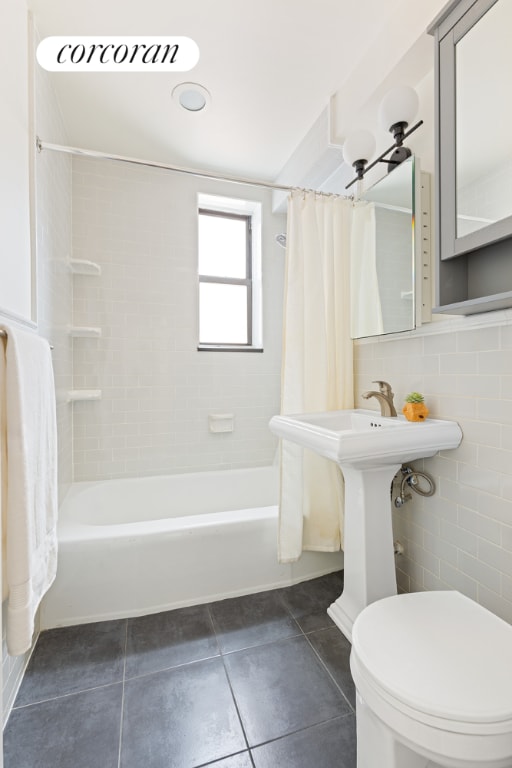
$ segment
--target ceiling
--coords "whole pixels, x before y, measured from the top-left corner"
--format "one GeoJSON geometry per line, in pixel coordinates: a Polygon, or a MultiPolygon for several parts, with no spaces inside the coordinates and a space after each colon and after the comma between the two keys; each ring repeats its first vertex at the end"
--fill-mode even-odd
{"type": "MultiPolygon", "coordinates": [[[[192,38],[199,45],[200,60],[192,71],[179,73],[50,73],[62,111],[70,145],[83,148],[273,181],[329,101],[331,95],[345,84],[405,0],[217,0],[145,0],[141,2],[122,0],[28,0],[40,39],[53,35],[184,35],[192,38]],[[184,81],[195,81],[211,92],[212,103],[204,112],[190,113],[180,108],[170,96],[174,87],[184,81]]],[[[54,136],[41,136],[42,141],[55,142],[54,136]]]]}

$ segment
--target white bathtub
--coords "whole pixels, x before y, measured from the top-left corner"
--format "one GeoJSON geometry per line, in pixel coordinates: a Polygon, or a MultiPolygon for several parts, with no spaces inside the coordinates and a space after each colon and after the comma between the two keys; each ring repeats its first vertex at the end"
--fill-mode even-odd
{"type": "Polygon", "coordinates": [[[292,584],[342,568],[342,553],[305,553],[297,563],[283,565],[276,562],[278,474],[276,466],[250,469],[77,483],[72,486],[61,508],[59,526],[59,560],[56,580],[44,599],[41,614],[41,627],[45,628],[146,614],[292,584]]]}

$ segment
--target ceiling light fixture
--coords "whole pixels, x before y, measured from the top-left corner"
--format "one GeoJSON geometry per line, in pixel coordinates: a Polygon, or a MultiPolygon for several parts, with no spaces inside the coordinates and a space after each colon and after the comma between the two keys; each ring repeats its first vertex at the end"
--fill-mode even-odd
{"type": "Polygon", "coordinates": [[[347,189],[355,183],[362,180],[366,172],[380,162],[388,162],[388,173],[411,155],[411,150],[403,146],[403,141],[423,124],[423,120],[418,121],[409,131],[405,130],[414,118],[419,106],[419,101],[416,91],[408,86],[398,86],[387,93],[380,106],[379,117],[381,124],[393,134],[394,144],[385,151],[374,161],[368,165],[369,158],[373,153],[375,146],[372,134],[367,131],[360,131],[348,136],[343,146],[343,154],[344,160],[355,168],[356,176],[345,188],[347,189]],[[369,153],[370,143],[368,136],[373,140],[373,150],[369,153]]]}
{"type": "Polygon", "coordinates": [[[211,102],[211,96],[208,90],[199,84],[191,82],[186,82],[178,85],[173,89],[172,94],[173,98],[179,103],[182,108],[190,112],[200,112],[207,108],[211,102]]]}

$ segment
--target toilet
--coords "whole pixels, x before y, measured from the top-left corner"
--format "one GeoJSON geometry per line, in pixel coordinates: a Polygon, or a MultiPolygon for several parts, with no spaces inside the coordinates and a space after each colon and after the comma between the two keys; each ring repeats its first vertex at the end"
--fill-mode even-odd
{"type": "Polygon", "coordinates": [[[512,626],[457,591],[436,591],[391,596],[372,603],[359,614],[353,626],[350,665],[356,688],[357,742],[357,768],[429,768],[432,764],[450,768],[512,768],[512,626]]]}

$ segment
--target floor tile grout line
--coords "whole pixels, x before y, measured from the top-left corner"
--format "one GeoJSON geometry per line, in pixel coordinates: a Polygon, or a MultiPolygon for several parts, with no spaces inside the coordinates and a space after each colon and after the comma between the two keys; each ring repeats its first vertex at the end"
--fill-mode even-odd
{"type": "Polygon", "coordinates": [[[304,632],[300,631],[295,634],[277,638],[276,639],[254,644],[230,651],[220,653],[222,657],[226,657],[260,648],[266,647],[283,643],[299,638],[305,638],[304,632]]]}
{"type": "Polygon", "coordinates": [[[182,663],[156,669],[138,674],[130,675],[126,677],[125,681],[127,682],[140,679],[154,675],[177,670],[199,664],[203,662],[212,661],[220,658],[222,654],[219,653],[211,656],[208,656],[183,662],[182,663]]]}
{"type": "Polygon", "coordinates": [[[251,760],[251,764],[252,768],[254,768],[254,763],[249,749],[247,750],[239,750],[223,757],[204,763],[197,765],[192,768],[213,768],[223,762],[227,759],[248,753],[251,760]]]}
{"type": "Polygon", "coordinates": [[[245,645],[239,648],[224,651],[221,649],[220,655],[223,657],[257,648],[273,645],[284,641],[303,636],[304,633],[301,631],[299,626],[297,633],[292,634],[270,640],[266,640],[262,642],[257,642],[249,645],[245,645]]]}
{"type": "Polygon", "coordinates": [[[65,698],[68,698],[86,693],[88,693],[117,685],[122,685],[123,681],[120,679],[88,688],[84,688],[77,691],[73,691],[31,702],[12,708],[12,712],[19,711],[25,709],[65,698]]]}
{"type": "Polygon", "coordinates": [[[330,671],[322,658],[311,642],[308,636],[305,635],[306,640],[325,671],[328,675],[347,703],[352,713],[356,713],[352,705],[343,689],[336,680],[330,671]]]}
{"type": "MultiPolygon", "coordinates": [[[[218,642],[218,636],[215,637],[219,652],[212,655],[190,660],[176,664],[133,675],[125,676],[125,681],[136,680],[165,672],[169,672],[204,662],[222,658],[264,647],[286,642],[298,638],[308,639],[308,634],[313,634],[318,631],[325,631],[322,629],[312,631],[306,634],[297,624],[298,630],[296,633],[289,635],[262,642],[256,643],[227,651],[223,651],[218,642]]],[[[324,629],[331,629],[330,626],[324,629]]],[[[309,640],[307,644],[311,645],[309,640]]]]}
{"type": "Polygon", "coordinates": [[[122,747],[123,729],[124,713],[125,693],[126,671],[127,652],[128,642],[128,619],[126,619],[125,630],[125,636],[123,660],[122,692],[121,699],[120,717],[119,734],[118,761],[118,768],[121,768],[122,747]]]}
{"type": "Polygon", "coordinates": [[[278,742],[289,737],[312,729],[325,724],[328,723],[354,716],[355,712],[351,711],[346,713],[337,715],[333,717],[322,720],[318,722],[307,725],[302,728],[297,728],[276,738],[267,740],[250,746],[249,749],[253,750],[257,748],[278,742]]]}
{"type": "Polygon", "coordinates": [[[287,604],[284,598],[284,589],[280,589],[282,590],[279,590],[278,597],[282,605],[292,619],[297,625],[299,628],[301,632],[303,632],[302,628],[296,618],[287,604]]]}
{"type": "Polygon", "coordinates": [[[248,752],[251,760],[251,764],[254,766],[251,753],[248,739],[244,725],[239,707],[228,672],[224,659],[224,657],[221,657],[224,671],[226,678],[232,697],[235,708],[242,732],[243,736],[246,746],[248,752]]]}
{"type": "MultiPolygon", "coordinates": [[[[324,627],[320,627],[316,629],[310,630],[306,630],[301,626],[299,617],[297,618],[287,604],[282,593],[285,590],[281,589],[278,596],[284,608],[285,608],[292,619],[297,625],[301,633],[305,636],[314,632],[318,631],[322,631],[333,628],[331,625],[324,627]]],[[[324,610],[327,616],[327,608],[321,610],[324,610]]]]}
{"type": "MultiPolygon", "coordinates": [[[[229,687],[233,702],[246,746],[247,750],[249,751],[249,744],[245,728],[243,722],[238,704],[225,661],[224,656],[221,651],[220,656],[225,676],[229,687]]],[[[212,612],[210,607],[211,603],[207,605],[207,610],[211,625],[220,651],[220,645],[215,628],[215,624],[212,612]]],[[[249,752],[251,764],[254,766],[251,753],[249,752]]]]}

